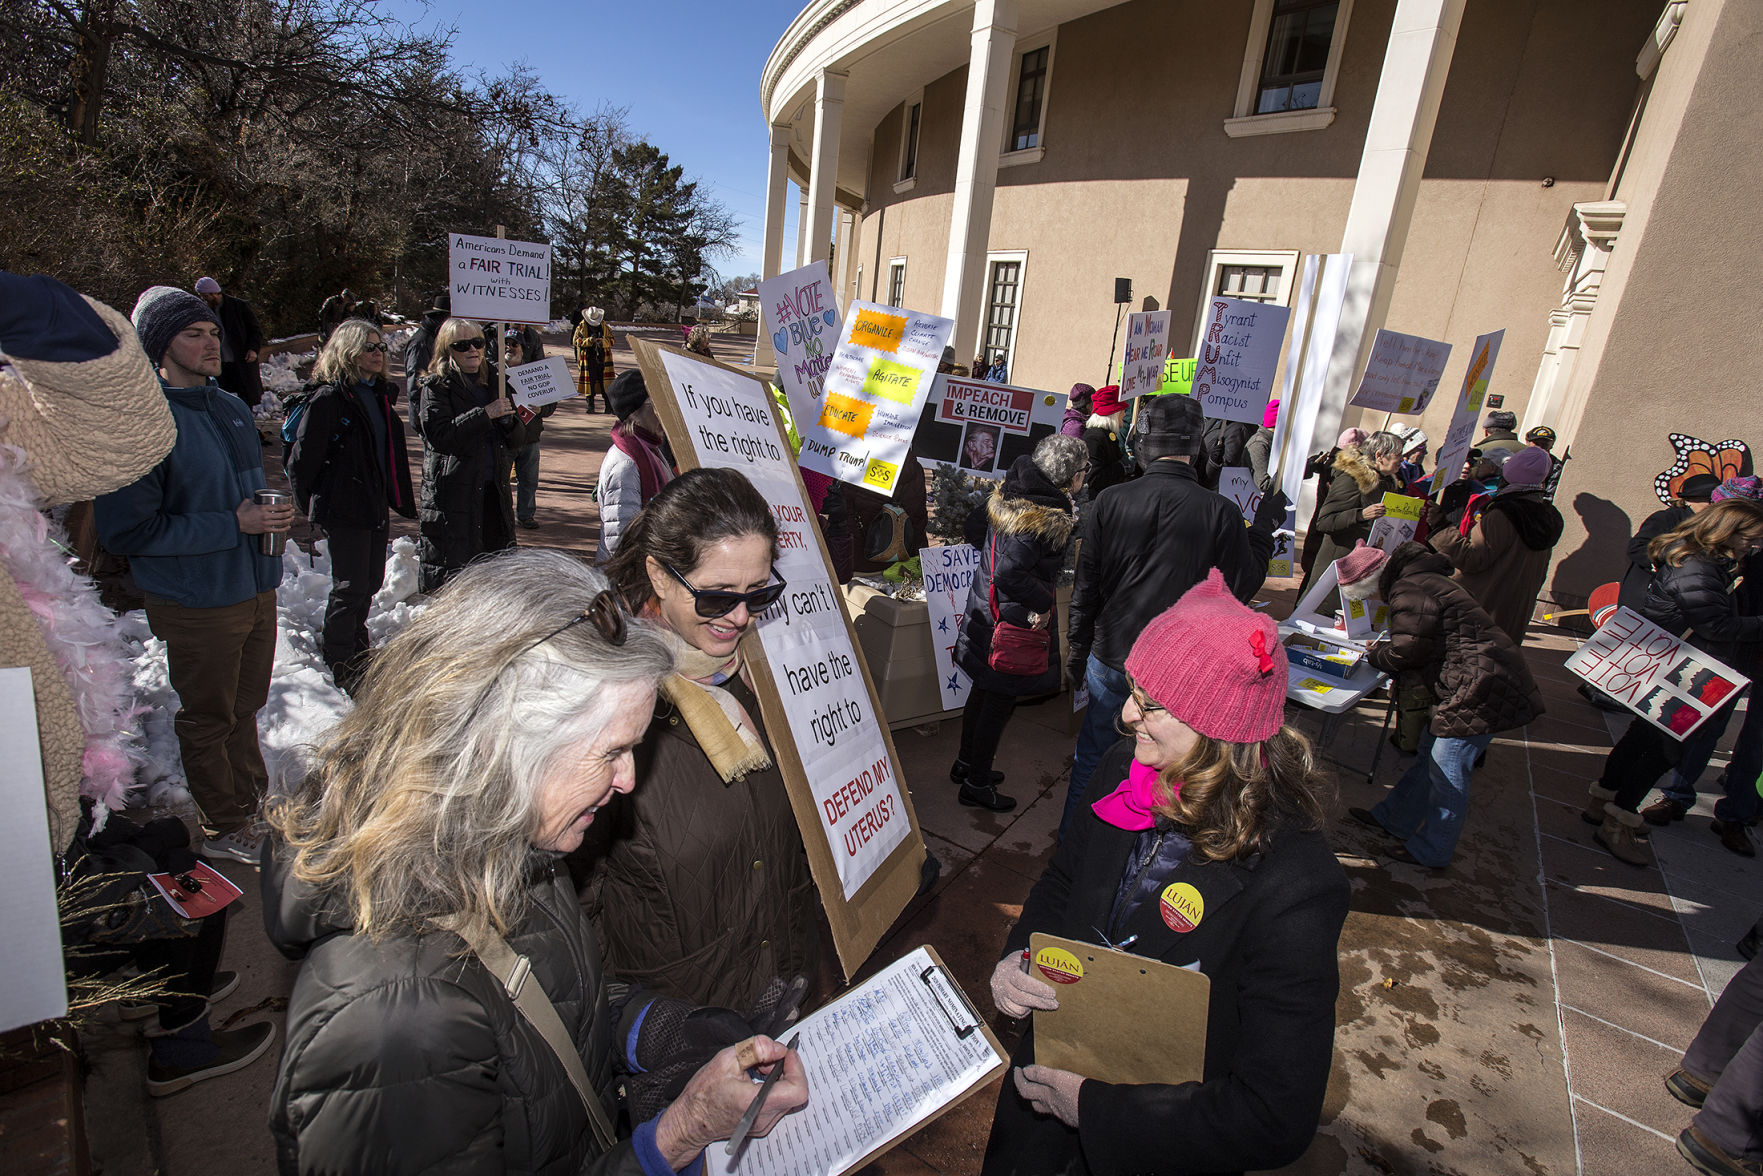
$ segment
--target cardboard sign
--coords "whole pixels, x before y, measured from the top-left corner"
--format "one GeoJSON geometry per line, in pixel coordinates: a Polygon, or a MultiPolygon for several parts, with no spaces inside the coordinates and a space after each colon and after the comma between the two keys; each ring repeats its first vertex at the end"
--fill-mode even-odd
{"type": "Polygon", "coordinates": [[[954,326],[952,320],[869,302],[852,301],[823,384],[824,399],[809,413],[792,404],[802,441],[801,466],[854,485],[892,496],[944,346],[954,326]]]}
{"type": "Polygon", "coordinates": [[[448,265],[452,315],[473,320],[544,325],[550,321],[551,245],[456,233],[449,235],[448,265]]]}
{"type": "Polygon", "coordinates": [[[840,318],[825,261],[817,260],[804,267],[760,282],[758,289],[763,328],[770,336],[777,363],[777,383],[783,388],[794,416],[810,419],[819,415],[825,380],[839,335],[840,318]]]}
{"type": "Polygon", "coordinates": [[[569,374],[566,359],[554,356],[532,363],[509,368],[507,372],[510,399],[517,405],[529,408],[538,408],[579,394],[577,386],[569,374]]]}
{"type": "Polygon", "coordinates": [[[43,772],[31,669],[17,667],[0,669],[0,761],[10,766],[1,785],[7,819],[0,823],[0,859],[8,863],[9,883],[0,893],[0,925],[6,930],[6,951],[0,954],[0,1032],[68,1014],[65,974],[52,854],[62,847],[52,844],[47,815],[43,772]]]}
{"type": "MultiPolygon", "coordinates": [[[[1219,493],[1230,500],[1238,507],[1246,526],[1252,524],[1264,495],[1255,484],[1249,467],[1224,467],[1221,471],[1219,493]]],[[[1275,534],[1275,546],[1269,560],[1268,573],[1269,577],[1288,578],[1292,575],[1292,562],[1295,537],[1296,508],[1291,506],[1281,527],[1275,534]]]]}
{"type": "Polygon", "coordinates": [[[1192,394],[1201,401],[1205,417],[1261,424],[1271,392],[1290,314],[1287,307],[1216,296],[1207,303],[1192,394]]]}
{"type": "Polygon", "coordinates": [[[1502,330],[1478,336],[1473,345],[1470,360],[1451,421],[1437,452],[1437,474],[1433,477],[1432,489],[1435,494],[1461,477],[1500,348],[1504,334],[1502,330]]]}
{"type": "Polygon", "coordinates": [[[957,468],[963,472],[990,479],[1001,479],[1018,457],[1030,454],[1041,439],[1058,430],[1066,405],[1066,395],[940,374],[935,377],[912,443],[921,462],[927,465],[957,468]]]}
{"type": "Polygon", "coordinates": [[[765,384],[746,373],[671,347],[632,340],[650,394],[682,470],[706,466],[739,470],[763,494],[780,526],[778,573],[790,586],[782,599],[759,618],[742,644],[776,760],[785,782],[840,958],[848,974],[866,958],[916,892],[925,850],[916,815],[899,773],[900,762],[786,437],[765,384]]]}
{"type": "Polygon", "coordinates": [[[1119,388],[1119,398],[1124,401],[1142,395],[1156,393],[1161,386],[1165,361],[1168,356],[1171,311],[1154,311],[1129,314],[1122,373],[1119,388]]]}
{"type": "Polygon", "coordinates": [[[1615,612],[1565,663],[1567,669],[1674,738],[1684,739],[1747,684],[1750,680],[1626,607],[1615,612]]]}
{"type": "Polygon", "coordinates": [[[938,675],[938,687],[943,709],[954,710],[964,706],[972,687],[970,677],[954,664],[953,656],[973,577],[980,558],[976,548],[964,543],[923,549],[919,552],[933,653],[938,675]]]}
{"type": "Polygon", "coordinates": [[[1350,401],[1351,405],[1390,413],[1417,414],[1425,410],[1436,390],[1452,348],[1450,344],[1379,328],[1376,334],[1359,388],[1350,401]]]}

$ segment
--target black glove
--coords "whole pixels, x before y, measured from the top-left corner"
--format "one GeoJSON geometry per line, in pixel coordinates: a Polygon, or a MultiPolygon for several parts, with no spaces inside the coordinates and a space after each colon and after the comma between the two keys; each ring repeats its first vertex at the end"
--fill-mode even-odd
{"type": "Polygon", "coordinates": [[[1282,490],[1277,488],[1263,495],[1254,515],[1253,526],[1264,527],[1269,531],[1278,531],[1283,525],[1291,503],[1282,490]]]}
{"type": "Polygon", "coordinates": [[[694,1073],[723,1049],[759,1034],[777,1038],[794,1020],[808,984],[803,976],[786,980],[775,976],[748,1013],[710,1006],[698,1006],[650,992],[633,991],[618,1020],[618,1040],[626,1051],[631,1071],[626,1084],[626,1097],[632,1124],[639,1124],[656,1116],[679,1095],[694,1073]]]}
{"type": "Polygon", "coordinates": [[[1074,692],[1083,688],[1086,680],[1088,655],[1087,651],[1080,655],[1073,650],[1065,668],[1070,687],[1074,692]]]}

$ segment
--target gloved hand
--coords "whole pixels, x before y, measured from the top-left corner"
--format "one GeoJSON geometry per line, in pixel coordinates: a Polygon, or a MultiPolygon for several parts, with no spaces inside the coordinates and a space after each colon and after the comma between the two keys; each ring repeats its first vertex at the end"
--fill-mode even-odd
{"type": "Polygon", "coordinates": [[[651,1119],[677,1098],[693,1075],[723,1049],[757,1035],[777,1037],[794,1021],[808,982],[798,975],[788,980],[774,977],[752,1009],[743,1014],[726,1008],[699,1006],[640,990],[631,994],[618,1021],[619,1040],[629,1072],[625,1090],[633,1124],[651,1119]]]}
{"type": "Polygon", "coordinates": [[[1013,1018],[1021,1018],[1036,1009],[1051,1010],[1058,1008],[1058,1000],[1052,986],[1022,971],[1022,957],[1019,952],[1006,956],[995,968],[990,982],[994,1003],[1000,1011],[1013,1018]]]}
{"type": "Polygon", "coordinates": [[[1069,1071],[1038,1065],[1015,1068],[1013,1075],[1017,1091],[1038,1113],[1051,1115],[1067,1126],[1074,1128],[1078,1126],[1079,1092],[1085,1077],[1069,1071]]]}
{"type": "Polygon", "coordinates": [[[1065,669],[1069,686],[1074,691],[1084,686],[1086,680],[1088,656],[1088,651],[1081,652],[1071,651],[1065,669]]]}
{"type": "Polygon", "coordinates": [[[1283,526],[1291,503],[1282,490],[1276,488],[1263,495],[1256,510],[1252,525],[1271,531],[1277,531],[1283,526]]]}

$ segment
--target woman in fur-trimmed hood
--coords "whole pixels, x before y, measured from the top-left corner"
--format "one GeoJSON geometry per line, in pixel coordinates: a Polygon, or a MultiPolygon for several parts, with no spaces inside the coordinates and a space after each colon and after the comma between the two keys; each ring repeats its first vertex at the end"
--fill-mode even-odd
{"type": "Polygon", "coordinates": [[[964,710],[960,751],[950,771],[962,804],[1003,812],[1014,808],[1015,800],[998,792],[1002,775],[991,768],[1005,727],[1019,698],[1056,692],[1062,683],[1055,607],[1057,579],[1077,517],[1071,496],[1082,486],[1089,454],[1082,441],[1059,433],[1043,439],[1030,457],[1018,457],[982,512],[975,510],[966,523],[967,539],[980,551],[955,649],[954,661],[974,682],[964,710]],[[1038,673],[1008,673],[992,667],[994,636],[999,621],[1048,633],[1048,657],[1038,673]]]}
{"type": "Polygon", "coordinates": [[[1383,494],[1401,489],[1396,473],[1402,459],[1401,440],[1396,434],[1381,431],[1371,434],[1359,447],[1345,446],[1339,449],[1333,465],[1335,473],[1327,495],[1312,520],[1312,527],[1322,535],[1313,569],[1322,568],[1353,549],[1358,540],[1368,538],[1374,520],[1383,515],[1383,494]]]}

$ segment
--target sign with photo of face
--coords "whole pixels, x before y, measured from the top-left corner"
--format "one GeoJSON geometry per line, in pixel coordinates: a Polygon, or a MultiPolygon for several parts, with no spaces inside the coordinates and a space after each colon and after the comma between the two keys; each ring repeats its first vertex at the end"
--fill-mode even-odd
{"type": "Polygon", "coordinates": [[[1066,407],[1066,395],[942,374],[935,378],[912,443],[920,462],[928,466],[954,467],[962,472],[990,479],[1001,479],[1017,457],[1029,455],[1042,438],[1057,431],[1066,407]]]}

